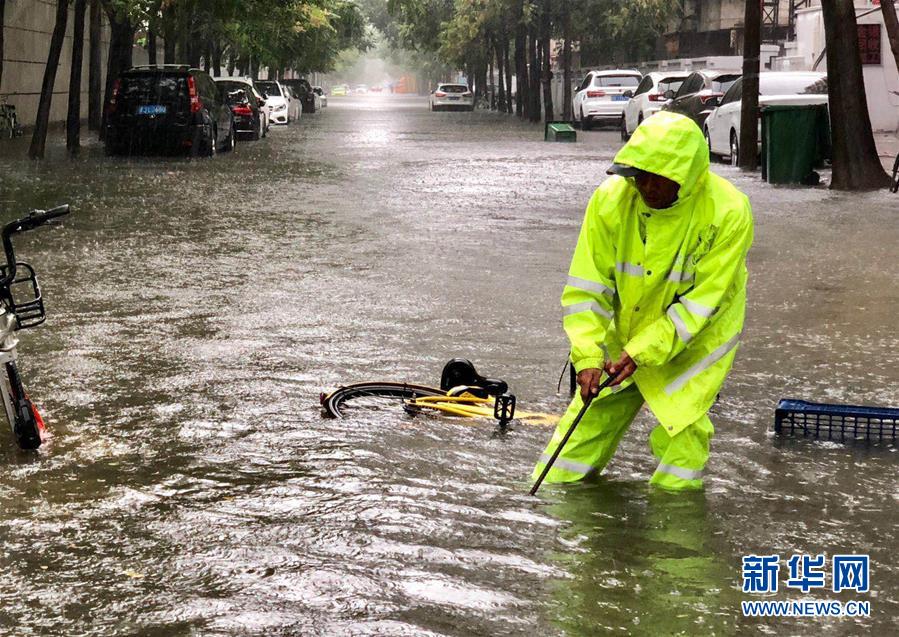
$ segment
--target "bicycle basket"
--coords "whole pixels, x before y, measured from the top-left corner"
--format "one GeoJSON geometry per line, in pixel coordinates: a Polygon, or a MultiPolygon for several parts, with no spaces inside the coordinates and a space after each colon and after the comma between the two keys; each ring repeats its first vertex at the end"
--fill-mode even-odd
{"type": "Polygon", "coordinates": [[[800,433],[804,436],[841,442],[854,441],[881,442],[896,441],[899,422],[899,409],[861,406],[824,404],[798,400],[787,399],[779,401],[775,413],[775,432],[784,435],[796,435],[800,433]]]}
{"type": "MultiPolygon", "coordinates": [[[[46,318],[44,306],[41,293],[34,269],[28,264],[24,262],[16,262],[16,277],[2,293],[9,311],[13,313],[16,319],[17,329],[23,329],[36,326],[44,322],[46,318]]],[[[7,268],[0,265],[0,273],[5,275],[7,268]]]]}

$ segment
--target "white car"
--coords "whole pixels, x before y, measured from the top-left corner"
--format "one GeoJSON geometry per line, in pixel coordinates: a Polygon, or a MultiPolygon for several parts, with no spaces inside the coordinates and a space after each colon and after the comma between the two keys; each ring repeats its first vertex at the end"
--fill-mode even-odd
{"type": "Polygon", "coordinates": [[[630,138],[637,126],[645,119],[659,111],[668,99],[664,96],[668,90],[676,91],[684,80],[690,73],[686,71],[672,71],[670,72],[652,72],[643,77],[636,89],[631,94],[630,90],[625,91],[624,95],[630,98],[626,103],[621,121],[621,136],[624,141],[630,138]]]}
{"type": "Polygon", "coordinates": [[[270,119],[273,124],[289,124],[296,117],[298,117],[297,110],[302,110],[296,108],[294,101],[298,104],[298,100],[293,100],[290,95],[288,88],[284,86],[279,82],[270,80],[256,81],[256,86],[262,93],[266,101],[266,106],[269,111],[270,119]]]}
{"type": "Polygon", "coordinates": [[[628,90],[634,91],[643,79],[641,73],[635,70],[609,70],[607,71],[590,71],[577,89],[572,101],[574,122],[579,122],[584,130],[589,130],[596,122],[619,122],[628,99],[623,93],[628,90]]]}
{"type": "Polygon", "coordinates": [[[326,94],[321,86],[313,86],[313,91],[320,99],[321,108],[326,108],[328,104],[328,98],[326,94]]]}
{"type": "MultiPolygon", "coordinates": [[[[781,72],[762,72],[759,77],[759,105],[807,105],[828,103],[827,77],[824,73],[801,71],[783,71],[781,72]]],[[[736,163],[739,155],[742,99],[742,80],[737,80],[721,99],[719,106],[711,112],[705,122],[704,131],[712,156],[729,156],[732,164],[736,163]]],[[[762,136],[759,132],[759,144],[762,136]]]]}
{"type": "Polygon", "coordinates": [[[464,84],[440,84],[430,95],[429,99],[430,111],[447,110],[466,110],[470,111],[474,109],[474,97],[468,86],[464,84]]]}

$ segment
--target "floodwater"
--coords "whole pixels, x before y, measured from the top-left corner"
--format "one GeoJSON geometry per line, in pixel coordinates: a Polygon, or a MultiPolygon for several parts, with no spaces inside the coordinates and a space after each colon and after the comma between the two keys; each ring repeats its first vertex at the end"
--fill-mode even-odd
{"type": "Polygon", "coordinates": [[[899,562],[894,551],[899,520],[899,457],[894,446],[853,446],[773,437],[773,411],[779,397],[899,406],[896,317],[899,306],[899,196],[772,188],[725,165],[714,168],[750,194],[756,217],[748,320],[736,366],[712,414],[717,430],[704,494],[670,495],[647,486],[655,464],[646,444],[653,417],[641,413],[600,482],[527,494],[529,473],[550,432],[542,427],[520,425],[504,437],[494,437],[492,423],[384,411],[346,421],[321,418],[318,394],[349,382],[377,379],[437,384],[443,363],[456,355],[472,359],[483,374],[507,379],[521,407],[561,412],[567,400],[555,388],[567,351],[557,303],[586,201],[620,143],[614,130],[581,133],[577,144],[544,144],[541,129],[490,113],[430,113],[423,99],[375,95],[333,99],[327,110],[213,160],[105,158],[94,141],[74,163],[63,158],[58,141],[42,164],[21,159],[27,139],[0,147],[0,198],[5,221],[31,208],[71,202],[75,213],[61,226],[18,239],[20,255],[39,271],[49,316],[46,325],[22,333],[21,365],[32,396],[42,409],[53,437],[36,455],[14,451],[10,434],[0,437],[0,633],[20,635],[591,635],[895,634],[899,629],[899,562]],[[786,559],[793,554],[870,553],[870,593],[785,590],[786,559]],[[871,601],[870,618],[747,619],[739,611],[743,599],[854,599],[871,601]],[[782,555],[781,591],[772,597],[741,593],[741,557],[751,553],[782,555]]]}

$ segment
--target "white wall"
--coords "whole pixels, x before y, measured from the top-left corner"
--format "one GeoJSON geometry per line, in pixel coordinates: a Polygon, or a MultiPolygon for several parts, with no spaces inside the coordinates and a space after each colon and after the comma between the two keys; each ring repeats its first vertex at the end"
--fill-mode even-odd
{"type": "MultiPolygon", "coordinates": [[[[27,126],[34,124],[55,18],[56,2],[49,0],[7,0],[5,12],[3,66],[3,73],[0,94],[6,96],[9,103],[15,105],[20,124],[27,126]]],[[[74,22],[74,13],[70,8],[66,35],[55,80],[50,121],[64,121],[66,117],[74,22]]],[[[82,117],[86,118],[88,109],[89,25],[89,8],[85,20],[81,107],[82,117]]],[[[109,38],[108,21],[103,17],[101,57],[102,71],[104,82],[109,38]]],[[[134,64],[147,64],[148,58],[145,48],[134,46],[134,64]]],[[[162,59],[160,42],[158,60],[162,59]]]]}
{"type": "MultiPolygon", "coordinates": [[[[858,19],[858,24],[881,24],[881,65],[863,65],[866,95],[872,126],[875,131],[899,131],[899,79],[899,71],[889,45],[882,14],[879,10],[858,19]]],[[[796,47],[790,58],[786,59],[777,67],[784,70],[811,70],[825,48],[825,39],[823,17],[819,6],[797,11],[796,47]]],[[[869,2],[856,2],[856,13],[863,13],[873,8],[869,2]]],[[[817,70],[826,71],[826,54],[818,65],[817,70]]]]}

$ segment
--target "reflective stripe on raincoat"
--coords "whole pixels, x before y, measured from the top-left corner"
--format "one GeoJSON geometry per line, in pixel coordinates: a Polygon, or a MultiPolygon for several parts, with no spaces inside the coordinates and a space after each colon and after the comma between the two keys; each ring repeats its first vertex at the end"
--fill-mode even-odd
{"type": "Polygon", "coordinates": [[[714,401],[733,362],[744,322],[747,275],[745,260],[753,235],[751,208],[747,197],[724,179],[709,171],[709,152],[703,134],[690,118],[662,111],[645,120],[613,161],[664,176],[681,185],[676,203],[667,209],[650,209],[644,203],[631,179],[611,176],[595,192],[588,205],[562,297],[563,323],[571,343],[571,359],[576,369],[601,368],[606,357],[617,360],[623,348],[637,363],[637,371],[624,385],[635,382],[658,420],[672,436],[704,415],[714,401]]]}

